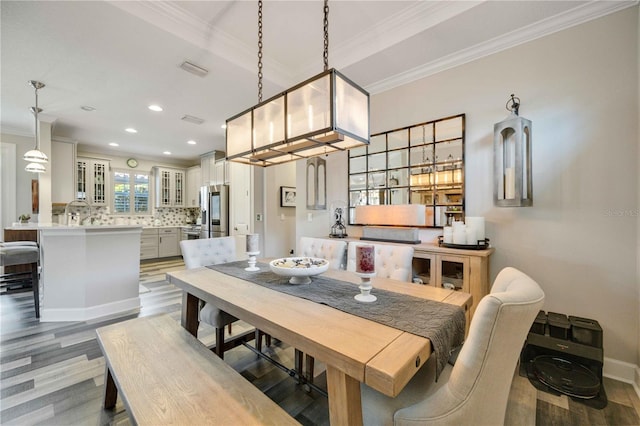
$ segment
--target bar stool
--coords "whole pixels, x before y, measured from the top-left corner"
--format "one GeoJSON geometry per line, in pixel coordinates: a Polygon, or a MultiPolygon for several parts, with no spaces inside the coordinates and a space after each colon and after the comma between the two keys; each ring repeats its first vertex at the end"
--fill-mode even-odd
{"type": "Polygon", "coordinates": [[[16,242],[4,242],[0,243],[0,266],[30,265],[30,271],[26,272],[21,272],[5,273],[0,275],[0,288],[6,288],[6,292],[32,290],[34,297],[36,318],[40,318],[39,299],[39,289],[38,272],[39,250],[37,243],[30,241],[18,241],[16,242]]]}

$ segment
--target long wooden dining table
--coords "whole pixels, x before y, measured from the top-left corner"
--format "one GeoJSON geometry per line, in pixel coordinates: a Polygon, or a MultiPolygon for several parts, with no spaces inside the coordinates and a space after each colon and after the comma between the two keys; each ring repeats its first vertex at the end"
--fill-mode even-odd
{"type": "MultiPolygon", "coordinates": [[[[199,300],[212,303],[221,309],[284,342],[312,356],[326,364],[327,385],[330,421],[332,425],[362,425],[362,416],[360,383],[364,383],[382,393],[394,398],[432,354],[432,345],[428,339],[341,311],[328,306],[266,288],[247,280],[234,277],[205,267],[167,273],[167,281],[183,290],[181,325],[197,337],[199,300]]],[[[372,294],[381,289],[460,306],[468,312],[472,297],[468,293],[374,277],[372,294]]],[[[329,270],[322,275],[354,284],[354,295],[359,293],[358,286],[360,279],[355,273],[339,270],[329,270]]]]}

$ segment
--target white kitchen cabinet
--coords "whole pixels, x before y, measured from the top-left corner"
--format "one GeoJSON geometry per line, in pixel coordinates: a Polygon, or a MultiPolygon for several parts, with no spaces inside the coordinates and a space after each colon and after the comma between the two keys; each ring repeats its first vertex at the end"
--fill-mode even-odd
{"type": "Polygon", "coordinates": [[[180,254],[179,242],[180,232],[180,228],[176,227],[172,227],[170,228],[160,228],[158,231],[159,235],[158,252],[158,257],[164,257],[179,256],[180,254]]]}
{"type": "Polygon", "coordinates": [[[208,186],[212,184],[215,162],[215,151],[201,157],[201,186],[208,186]]]}
{"type": "Polygon", "coordinates": [[[110,166],[109,161],[105,160],[79,157],[76,162],[76,173],[77,177],[76,186],[76,199],[84,200],[93,206],[108,206],[109,172],[110,166]]]}
{"type": "Polygon", "coordinates": [[[213,169],[213,173],[212,184],[215,185],[222,185],[229,182],[225,172],[227,168],[228,161],[222,159],[215,162],[213,169]]]}
{"type": "Polygon", "coordinates": [[[186,176],[187,191],[186,192],[186,200],[185,207],[200,207],[200,199],[199,201],[201,182],[201,166],[194,166],[187,169],[186,176]]]}
{"type": "Polygon", "coordinates": [[[52,141],[51,148],[51,199],[53,203],[67,203],[77,198],[74,193],[75,179],[74,173],[76,169],[76,145],[74,142],[52,141]]]}
{"type": "Polygon", "coordinates": [[[155,189],[155,203],[156,207],[185,207],[185,202],[186,175],[185,170],[158,167],[154,167],[155,189]]]}
{"type": "Polygon", "coordinates": [[[141,236],[140,259],[154,259],[159,257],[158,245],[159,241],[159,236],[157,228],[143,228],[141,236]]]}

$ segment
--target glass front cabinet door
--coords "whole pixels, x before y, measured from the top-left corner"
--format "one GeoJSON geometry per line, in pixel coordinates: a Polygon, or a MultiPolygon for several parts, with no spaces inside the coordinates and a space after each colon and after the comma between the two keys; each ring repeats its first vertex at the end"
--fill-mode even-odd
{"type": "Polygon", "coordinates": [[[77,162],[76,177],[76,199],[82,200],[86,201],[93,206],[106,206],[108,203],[107,194],[108,192],[109,162],[105,160],[92,159],[86,158],[78,158],[77,162]]]}

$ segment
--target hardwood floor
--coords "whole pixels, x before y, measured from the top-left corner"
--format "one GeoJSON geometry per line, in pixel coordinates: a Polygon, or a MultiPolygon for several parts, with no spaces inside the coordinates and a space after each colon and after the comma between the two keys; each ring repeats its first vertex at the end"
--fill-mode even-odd
{"type": "MultiPolygon", "coordinates": [[[[180,257],[157,261],[144,261],[141,267],[140,286],[142,306],[139,314],[109,318],[86,322],[40,323],[34,316],[31,292],[1,295],[0,303],[0,425],[130,425],[127,414],[120,399],[113,410],[102,410],[102,398],[104,374],[104,361],[95,338],[95,328],[138,316],[146,316],[165,311],[178,322],[180,314],[181,292],[164,280],[164,272],[185,268],[180,257]]],[[[631,385],[605,378],[604,383],[609,402],[605,409],[598,410],[576,402],[565,396],[556,396],[536,390],[527,380],[515,373],[505,423],[510,425],[640,425],[640,400],[631,385]]],[[[304,425],[325,425],[329,423],[327,399],[316,392],[308,393],[285,372],[257,356],[246,347],[240,346],[225,353],[225,360],[245,377],[304,425]]],[[[284,365],[293,366],[294,349],[279,341],[264,351],[284,365]]],[[[207,345],[214,344],[213,328],[202,324],[198,337],[207,345]]],[[[316,384],[326,388],[323,365],[316,363],[316,384]]],[[[233,335],[249,331],[251,326],[241,321],[233,324],[233,335]]]]}

